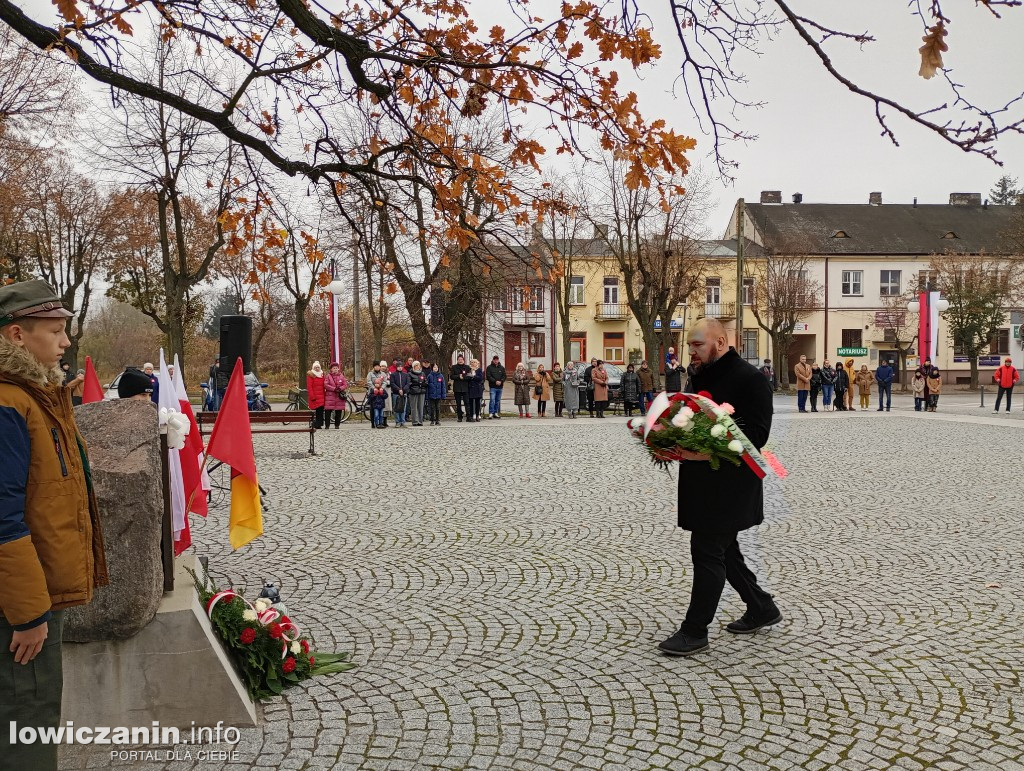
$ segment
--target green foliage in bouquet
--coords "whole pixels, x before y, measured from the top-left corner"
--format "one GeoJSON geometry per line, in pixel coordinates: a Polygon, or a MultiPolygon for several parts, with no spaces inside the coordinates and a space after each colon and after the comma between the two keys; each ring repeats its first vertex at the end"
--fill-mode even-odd
{"type": "MultiPolygon", "coordinates": [[[[314,676],[327,675],[346,671],[356,666],[348,661],[349,653],[329,653],[314,651],[309,638],[299,635],[286,614],[274,619],[274,613],[260,614],[240,595],[222,597],[216,602],[210,615],[211,624],[234,661],[251,698],[257,702],[281,694],[283,689],[314,676]]],[[[221,593],[206,573],[201,580],[193,571],[189,570],[204,610],[209,609],[211,600],[221,593]]]]}
{"type": "MultiPolygon", "coordinates": [[[[713,470],[719,470],[723,461],[737,466],[741,465],[742,446],[730,437],[726,429],[714,415],[709,415],[699,409],[693,409],[684,402],[672,402],[671,407],[657,420],[645,439],[643,423],[631,428],[633,434],[645,447],[654,463],[665,470],[671,463],[683,460],[680,450],[685,450],[708,455],[708,462],[713,470]]],[[[723,414],[728,414],[732,407],[723,404],[723,414]]]]}

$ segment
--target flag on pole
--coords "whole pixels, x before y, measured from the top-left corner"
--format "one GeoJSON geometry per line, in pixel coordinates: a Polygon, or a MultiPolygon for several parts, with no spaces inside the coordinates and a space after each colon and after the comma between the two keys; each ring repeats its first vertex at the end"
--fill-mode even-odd
{"type": "Polygon", "coordinates": [[[206,517],[208,512],[207,497],[202,489],[202,461],[204,453],[203,440],[185,386],[177,355],[175,354],[173,379],[180,410],[190,421],[190,430],[184,448],[181,453],[182,474],[186,501],[191,500],[189,512],[206,517]]]}
{"type": "Polygon", "coordinates": [[[207,454],[231,467],[231,501],[229,539],[233,548],[238,549],[263,533],[261,500],[257,476],[242,361],[239,356],[234,367],[207,446],[207,454]]]}
{"type": "MultiPolygon", "coordinates": [[[[185,514],[186,502],[180,453],[179,449],[168,447],[168,465],[170,489],[172,533],[175,544],[175,550],[178,554],[190,545],[190,537],[185,514]],[[179,549],[179,542],[183,543],[179,549]]],[[[159,401],[158,406],[162,414],[162,423],[170,412],[178,412],[180,407],[174,385],[166,365],[164,351],[161,347],[159,371],[159,401]]]]}
{"type": "Polygon", "coordinates": [[[103,401],[104,397],[104,393],[90,356],[86,356],[85,363],[85,374],[84,378],[82,402],[84,404],[103,401]]]}

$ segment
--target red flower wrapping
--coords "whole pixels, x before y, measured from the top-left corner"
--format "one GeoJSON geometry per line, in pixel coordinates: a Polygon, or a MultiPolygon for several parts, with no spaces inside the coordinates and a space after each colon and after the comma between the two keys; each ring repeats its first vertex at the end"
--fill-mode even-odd
{"type": "Polygon", "coordinates": [[[310,650],[309,643],[304,639],[299,641],[303,652],[308,654],[310,650]]]}
{"type": "Polygon", "coordinates": [[[282,671],[285,673],[289,673],[295,670],[296,666],[296,661],[293,657],[289,656],[284,662],[282,666],[282,671]]]}
{"type": "Polygon", "coordinates": [[[273,639],[279,639],[282,637],[282,633],[281,624],[275,623],[268,628],[268,632],[269,636],[273,639]]]}
{"type": "Polygon", "coordinates": [[[240,640],[242,643],[247,645],[253,643],[257,635],[256,630],[250,627],[246,627],[241,633],[240,636],[240,640]]]}
{"type": "Polygon", "coordinates": [[[702,390],[697,393],[698,396],[704,397],[708,399],[713,399],[712,395],[710,392],[704,391],[702,390]]]}

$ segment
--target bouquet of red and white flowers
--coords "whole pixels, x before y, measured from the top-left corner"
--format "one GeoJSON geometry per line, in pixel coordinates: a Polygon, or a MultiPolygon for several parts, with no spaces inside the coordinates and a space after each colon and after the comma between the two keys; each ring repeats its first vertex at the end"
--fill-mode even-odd
{"type": "Polygon", "coordinates": [[[732,418],[735,409],[728,403],[716,404],[705,391],[695,394],[662,392],[654,399],[643,421],[630,421],[628,425],[631,432],[643,445],[656,465],[666,469],[671,462],[686,460],[685,452],[704,454],[712,469],[719,470],[723,461],[738,466],[745,462],[761,479],[770,471],[781,477],[787,472],[773,455],[758,451],[732,418]]]}
{"type": "Polygon", "coordinates": [[[314,676],[346,671],[354,666],[348,660],[348,653],[330,653],[314,651],[309,639],[301,633],[297,624],[290,619],[281,603],[262,598],[251,603],[232,589],[217,590],[207,574],[201,579],[191,572],[201,602],[224,645],[233,657],[251,698],[259,700],[280,694],[284,688],[314,676]]]}

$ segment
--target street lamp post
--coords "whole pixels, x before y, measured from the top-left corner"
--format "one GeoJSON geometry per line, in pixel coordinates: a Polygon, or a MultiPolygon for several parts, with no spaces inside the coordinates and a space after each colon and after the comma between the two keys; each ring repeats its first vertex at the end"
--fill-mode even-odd
{"type": "Polygon", "coordinates": [[[907,311],[919,314],[919,353],[918,358],[920,365],[928,358],[934,363],[937,359],[937,338],[938,314],[948,310],[949,304],[947,300],[943,299],[938,291],[921,291],[917,300],[913,300],[907,304],[907,311]]]}
{"type": "Polygon", "coordinates": [[[341,359],[339,325],[339,297],[344,287],[343,282],[336,277],[336,269],[335,260],[332,258],[330,262],[331,280],[327,287],[331,295],[331,305],[330,312],[332,329],[331,360],[329,363],[337,362],[341,365],[341,359]]]}

